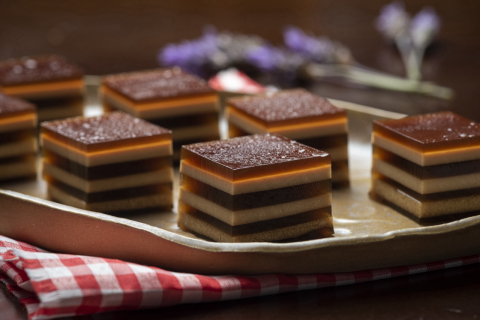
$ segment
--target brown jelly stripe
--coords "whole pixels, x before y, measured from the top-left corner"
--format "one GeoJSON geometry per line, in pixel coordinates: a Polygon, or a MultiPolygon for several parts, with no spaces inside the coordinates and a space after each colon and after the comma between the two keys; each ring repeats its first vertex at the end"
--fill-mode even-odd
{"type": "Polygon", "coordinates": [[[316,157],[301,159],[296,161],[292,161],[252,167],[240,170],[234,170],[226,168],[223,166],[198,155],[182,147],[182,161],[186,161],[190,164],[206,171],[210,173],[218,175],[232,181],[254,178],[266,177],[266,176],[291,172],[295,171],[311,169],[317,167],[327,165],[329,158],[316,157]]]}
{"type": "Polygon", "coordinates": [[[75,94],[74,96],[70,97],[55,98],[35,99],[31,99],[29,100],[37,106],[37,108],[45,108],[60,107],[58,108],[65,107],[75,105],[79,105],[83,104],[83,96],[80,94],[75,94]]]}
{"type": "Polygon", "coordinates": [[[88,203],[104,202],[138,197],[156,194],[164,194],[172,192],[172,183],[150,185],[146,186],[112,190],[93,193],[86,193],[63,183],[46,174],[44,176],[47,182],[72,196],[88,203]]]}
{"type": "Polygon", "coordinates": [[[20,141],[28,138],[35,137],[36,137],[36,129],[30,129],[26,130],[20,130],[11,132],[1,133],[0,134],[0,144],[5,144],[20,141]]]}
{"type": "Polygon", "coordinates": [[[245,210],[262,207],[286,203],[310,198],[323,195],[331,192],[331,180],[326,180],[294,186],[265,191],[236,195],[231,195],[186,175],[182,174],[180,183],[183,188],[197,195],[232,211],[245,210]]]}
{"type": "Polygon", "coordinates": [[[265,221],[252,223],[236,226],[232,226],[211,216],[188,205],[181,201],[179,201],[179,211],[188,214],[197,219],[209,224],[214,227],[231,236],[238,236],[263,232],[274,230],[309,222],[318,220],[331,219],[331,207],[327,207],[280,218],[272,219],[265,221]]]}
{"type": "Polygon", "coordinates": [[[480,188],[473,188],[458,190],[443,192],[428,194],[420,194],[386,177],[375,171],[372,171],[372,175],[373,179],[377,179],[382,181],[391,185],[397,189],[401,192],[421,203],[432,202],[457,198],[462,197],[466,197],[474,195],[480,195],[480,188]]]}
{"type": "Polygon", "coordinates": [[[331,168],[332,172],[343,169],[348,170],[348,160],[338,160],[340,161],[335,161],[331,163],[331,168]]]}
{"type": "Polygon", "coordinates": [[[170,129],[185,127],[189,127],[194,125],[212,123],[218,123],[218,113],[216,112],[213,113],[209,112],[209,113],[184,116],[170,117],[148,120],[150,122],[159,126],[164,127],[170,129]]]}
{"type": "Polygon", "coordinates": [[[385,128],[378,124],[374,122],[373,127],[373,132],[378,134],[388,139],[392,140],[401,144],[408,148],[410,148],[422,152],[444,151],[448,152],[449,150],[463,147],[467,147],[480,146],[480,142],[478,138],[476,139],[468,139],[448,141],[444,141],[433,143],[422,143],[385,128]]]}
{"type": "Polygon", "coordinates": [[[36,154],[34,153],[30,153],[32,154],[26,154],[26,155],[3,158],[0,158],[0,165],[15,163],[27,161],[32,160],[30,161],[35,161],[36,159],[36,154]]]}
{"type": "Polygon", "coordinates": [[[134,161],[110,164],[90,167],[86,167],[78,163],[63,157],[47,149],[43,148],[43,153],[45,161],[81,178],[89,181],[93,180],[106,179],[147,172],[160,170],[172,167],[172,158],[171,156],[146,159],[134,161]]]}
{"type": "Polygon", "coordinates": [[[342,134],[340,135],[334,135],[321,137],[317,137],[305,139],[297,140],[297,142],[301,143],[320,150],[339,147],[343,146],[347,147],[348,143],[348,134],[342,134]]]}
{"type": "Polygon", "coordinates": [[[431,179],[456,176],[457,175],[463,175],[480,172],[480,159],[476,160],[429,166],[421,166],[415,163],[409,161],[378,146],[374,146],[373,151],[374,157],[384,161],[420,179],[431,179]]]}

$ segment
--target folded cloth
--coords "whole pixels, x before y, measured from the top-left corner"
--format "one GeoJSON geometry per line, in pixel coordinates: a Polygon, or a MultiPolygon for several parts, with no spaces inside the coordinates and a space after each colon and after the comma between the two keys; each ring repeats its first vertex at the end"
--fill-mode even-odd
{"type": "Polygon", "coordinates": [[[430,271],[468,265],[480,262],[480,255],[423,264],[346,273],[295,275],[282,275],[278,274],[255,276],[206,276],[194,274],[170,272],[159,268],[143,266],[118,260],[66,254],[54,254],[25,243],[0,236],[0,280],[7,288],[26,308],[30,319],[48,319],[118,310],[164,307],[184,303],[193,303],[236,299],[310,289],[345,285],[420,273],[430,271]]]}

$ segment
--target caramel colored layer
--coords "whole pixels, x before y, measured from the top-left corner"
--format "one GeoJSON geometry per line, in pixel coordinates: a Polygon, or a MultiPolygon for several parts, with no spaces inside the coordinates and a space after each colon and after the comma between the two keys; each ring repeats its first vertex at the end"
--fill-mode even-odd
{"type": "Polygon", "coordinates": [[[270,174],[267,172],[257,177],[233,181],[218,175],[213,174],[187,162],[182,160],[180,167],[180,172],[231,195],[235,195],[276,189],[309,183],[331,179],[331,165],[326,165],[307,168],[303,170],[299,169],[295,171],[290,170],[283,173],[270,174]]]}
{"type": "Polygon", "coordinates": [[[55,201],[78,208],[92,211],[103,212],[112,212],[127,211],[151,208],[159,208],[157,207],[167,208],[172,207],[173,202],[171,194],[158,194],[148,195],[131,198],[109,201],[105,201],[93,203],[87,203],[75,197],[52,185],[48,185],[47,190],[48,196],[55,201]]]}
{"type": "Polygon", "coordinates": [[[17,156],[36,153],[38,148],[37,141],[36,137],[31,137],[26,139],[10,143],[6,143],[0,144],[0,158],[4,158],[17,156]]]}
{"type": "Polygon", "coordinates": [[[44,157],[44,161],[61,169],[86,180],[94,180],[112,178],[153,171],[158,171],[164,169],[172,168],[172,161],[171,156],[151,158],[128,162],[89,167],[83,166],[79,164],[52,152],[44,149],[43,151],[44,157]]]}
{"type": "Polygon", "coordinates": [[[33,155],[26,157],[22,157],[21,159],[13,158],[12,161],[2,161],[0,164],[0,181],[5,181],[24,177],[28,177],[32,176],[36,174],[36,157],[33,155]]]}
{"type": "Polygon", "coordinates": [[[447,150],[423,152],[401,143],[377,132],[373,132],[372,137],[372,144],[398,155],[421,166],[428,166],[451,163],[474,160],[480,159],[480,145],[468,147],[460,147],[447,150]]]}
{"type": "Polygon", "coordinates": [[[87,167],[104,165],[108,164],[134,161],[143,159],[168,156],[172,155],[172,145],[171,141],[164,141],[139,145],[112,148],[104,151],[84,152],[73,147],[46,134],[41,134],[41,140],[42,146],[46,149],[51,151],[63,157],[87,167]]]}
{"type": "Polygon", "coordinates": [[[83,79],[76,79],[74,80],[69,80],[54,82],[38,83],[22,85],[18,85],[5,87],[0,87],[0,91],[5,94],[6,94],[27,99],[35,99],[59,97],[74,96],[79,96],[83,95],[84,85],[83,79]]]}
{"type": "Polygon", "coordinates": [[[328,235],[333,234],[333,222],[331,216],[330,207],[318,210],[311,211],[284,218],[274,219],[267,221],[232,227],[200,211],[196,210],[181,202],[179,204],[179,211],[178,224],[183,230],[192,231],[205,237],[221,242],[246,242],[269,241],[277,241],[291,238],[295,238],[308,233],[314,230],[325,228],[329,229],[328,235]]]}
{"type": "Polygon", "coordinates": [[[275,133],[283,135],[291,139],[305,139],[313,137],[328,136],[347,133],[348,129],[347,122],[348,122],[347,117],[344,116],[335,118],[329,120],[311,121],[305,123],[293,124],[289,124],[281,126],[267,126],[234,108],[229,107],[226,111],[226,117],[229,122],[243,131],[253,134],[270,133],[275,133]]]}
{"type": "Polygon", "coordinates": [[[187,115],[207,113],[216,112],[218,109],[218,93],[212,93],[183,97],[179,97],[167,99],[163,99],[152,102],[144,102],[136,103],[132,101],[104,86],[102,86],[100,90],[102,99],[106,103],[111,105],[114,107],[144,119],[153,119],[157,118],[187,115]]]}
{"type": "Polygon", "coordinates": [[[36,128],[37,124],[37,117],[36,112],[30,112],[28,113],[24,113],[20,115],[13,115],[5,117],[0,118],[0,133],[7,132],[17,131],[27,129],[32,129],[36,128]]]}
{"type": "Polygon", "coordinates": [[[480,188],[465,189],[461,190],[429,194],[423,195],[405,187],[400,184],[373,171],[372,178],[372,187],[371,191],[375,198],[383,199],[403,209],[420,218],[426,218],[450,214],[468,212],[480,210],[480,188]]]}
{"type": "Polygon", "coordinates": [[[93,192],[97,192],[109,190],[129,188],[145,185],[164,183],[173,181],[173,168],[167,168],[156,171],[153,171],[104,179],[92,180],[86,180],[59,168],[47,162],[43,162],[43,175],[47,181],[48,177],[52,177],[60,181],[73,187],[88,193],[93,192]]]}
{"type": "Polygon", "coordinates": [[[192,178],[182,173],[180,184],[181,188],[187,191],[232,211],[238,211],[280,204],[295,201],[302,200],[331,193],[331,182],[327,180],[289,187],[259,192],[236,195],[231,195],[213,187],[192,178]]]}

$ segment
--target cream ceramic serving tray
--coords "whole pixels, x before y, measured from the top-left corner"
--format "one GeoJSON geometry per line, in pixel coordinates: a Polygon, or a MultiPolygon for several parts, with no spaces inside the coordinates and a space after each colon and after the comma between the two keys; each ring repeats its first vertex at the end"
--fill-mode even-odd
{"type": "MultiPolygon", "coordinates": [[[[349,112],[349,145],[351,188],[333,192],[333,209],[335,236],[331,238],[291,243],[218,243],[202,240],[180,230],[176,225],[176,213],[155,213],[135,215],[121,218],[73,208],[45,200],[45,185],[40,176],[34,181],[3,185],[0,194],[0,234],[56,252],[108,257],[164,268],[169,270],[207,274],[249,274],[278,273],[299,274],[325,272],[344,272],[414,264],[470,255],[480,253],[480,215],[451,222],[424,226],[392,209],[369,199],[371,154],[370,133],[372,120],[382,118],[398,118],[404,116],[340,101],[332,101],[349,112]]],[[[93,99],[86,110],[86,114],[95,114],[100,109],[93,99]]]]}

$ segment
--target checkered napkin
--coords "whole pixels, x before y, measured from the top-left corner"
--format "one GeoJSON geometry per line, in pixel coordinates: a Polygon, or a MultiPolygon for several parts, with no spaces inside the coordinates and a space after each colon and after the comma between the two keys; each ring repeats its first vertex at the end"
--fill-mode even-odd
{"type": "Polygon", "coordinates": [[[0,236],[0,282],[4,283],[9,291],[25,306],[30,319],[49,319],[117,310],[161,307],[184,303],[193,303],[236,299],[294,291],[358,283],[472,264],[480,262],[480,255],[418,265],[373,270],[349,273],[298,275],[281,275],[277,274],[257,276],[205,276],[194,274],[172,272],[153,267],[149,267],[117,260],[74,255],[50,253],[30,245],[0,236]]]}

